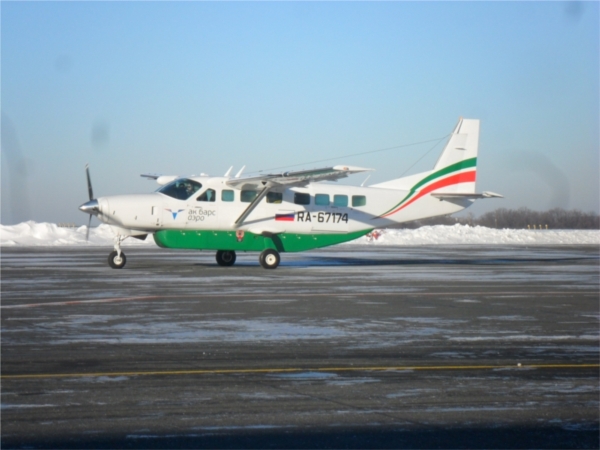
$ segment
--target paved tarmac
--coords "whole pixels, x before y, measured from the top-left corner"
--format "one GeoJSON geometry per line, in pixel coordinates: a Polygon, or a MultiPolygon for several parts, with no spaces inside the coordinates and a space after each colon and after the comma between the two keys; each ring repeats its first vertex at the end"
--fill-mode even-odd
{"type": "Polygon", "coordinates": [[[283,254],[281,267],[273,271],[260,268],[256,254],[239,255],[235,267],[219,268],[210,252],[171,251],[154,248],[126,248],[128,263],[122,271],[107,267],[108,248],[2,248],[1,320],[2,366],[1,409],[1,448],[590,448],[599,448],[599,260],[597,247],[395,247],[346,245],[299,254],[283,254]]]}

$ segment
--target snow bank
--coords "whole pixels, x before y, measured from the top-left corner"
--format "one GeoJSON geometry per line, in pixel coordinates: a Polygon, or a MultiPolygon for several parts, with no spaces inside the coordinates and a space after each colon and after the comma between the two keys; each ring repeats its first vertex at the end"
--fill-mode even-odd
{"type": "Polygon", "coordinates": [[[373,245],[396,245],[400,246],[421,245],[458,245],[462,244],[477,245],[600,245],[600,230],[545,230],[495,229],[478,226],[456,224],[451,226],[442,225],[426,226],[416,229],[399,229],[381,230],[379,237],[373,236],[367,236],[355,241],[373,245]]]}
{"type": "MultiPolygon", "coordinates": [[[[113,234],[109,226],[104,224],[97,227],[90,227],[89,241],[86,241],[86,234],[87,226],[83,226],[76,228],[64,228],[51,223],[37,223],[33,221],[29,221],[11,226],[0,225],[0,246],[78,246],[82,245],[95,246],[113,246],[113,234]]],[[[147,245],[156,246],[153,239],[150,237],[143,241],[138,239],[130,238],[126,239],[122,244],[123,246],[142,245],[147,245]]]]}
{"type": "MultiPolygon", "coordinates": [[[[459,245],[463,244],[480,245],[600,245],[600,230],[528,230],[494,229],[457,224],[452,226],[427,226],[412,230],[407,229],[385,230],[380,231],[381,235],[376,239],[372,237],[362,237],[351,244],[412,246],[417,245],[459,245]]],[[[113,235],[110,227],[104,224],[90,229],[89,242],[85,240],[86,226],[75,228],[62,228],[50,223],[38,223],[30,221],[8,227],[0,224],[0,246],[113,246],[113,235]]],[[[150,236],[144,241],[131,238],[125,240],[122,246],[155,246],[154,240],[150,236]]]]}

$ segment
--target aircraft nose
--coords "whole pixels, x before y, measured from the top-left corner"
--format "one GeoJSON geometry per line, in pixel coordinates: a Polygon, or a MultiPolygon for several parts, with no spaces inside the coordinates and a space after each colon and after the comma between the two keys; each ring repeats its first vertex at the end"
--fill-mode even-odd
{"type": "Polygon", "coordinates": [[[99,204],[97,200],[93,199],[83,204],[79,207],[80,210],[86,213],[96,215],[99,213],[99,204]]]}

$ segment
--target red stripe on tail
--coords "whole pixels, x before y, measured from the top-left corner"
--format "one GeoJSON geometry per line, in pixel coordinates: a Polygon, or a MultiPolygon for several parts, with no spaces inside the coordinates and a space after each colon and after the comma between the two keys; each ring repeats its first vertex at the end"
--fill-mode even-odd
{"type": "Polygon", "coordinates": [[[387,217],[397,212],[406,207],[418,199],[427,194],[438,189],[439,189],[457,184],[476,181],[476,172],[474,169],[473,171],[463,172],[440,180],[427,186],[417,193],[418,194],[409,201],[395,210],[381,217],[387,217]]]}

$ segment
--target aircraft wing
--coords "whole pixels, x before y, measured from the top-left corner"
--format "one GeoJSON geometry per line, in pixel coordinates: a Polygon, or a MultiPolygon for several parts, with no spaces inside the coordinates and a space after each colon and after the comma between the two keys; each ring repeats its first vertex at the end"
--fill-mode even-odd
{"type": "Polygon", "coordinates": [[[328,167],[317,169],[285,172],[278,174],[267,174],[259,176],[246,178],[234,178],[227,181],[226,184],[231,187],[239,189],[243,187],[248,189],[257,188],[263,188],[268,185],[273,189],[279,187],[292,187],[296,186],[303,187],[313,182],[324,181],[336,181],[339,179],[344,178],[355,173],[374,170],[370,169],[353,166],[347,166],[337,165],[339,166],[328,167]]]}
{"type": "Polygon", "coordinates": [[[178,178],[180,177],[178,176],[174,175],[170,175],[148,174],[142,174],[139,176],[149,179],[155,180],[161,186],[173,181],[178,178]]]}

